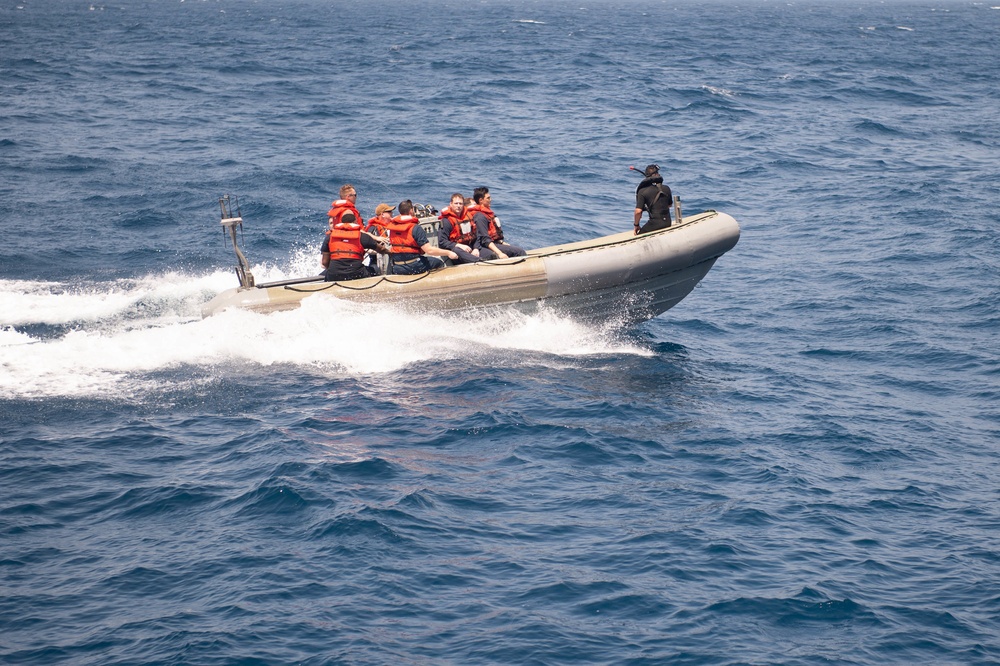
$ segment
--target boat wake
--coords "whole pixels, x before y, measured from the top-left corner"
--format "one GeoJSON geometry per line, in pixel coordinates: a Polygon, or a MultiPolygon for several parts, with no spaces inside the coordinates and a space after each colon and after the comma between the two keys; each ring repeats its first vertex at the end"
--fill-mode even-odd
{"type": "MultiPolygon", "coordinates": [[[[315,375],[354,376],[391,373],[414,364],[455,360],[486,365],[499,355],[518,358],[526,365],[553,361],[552,357],[575,357],[613,354],[650,355],[650,351],[624,336],[614,325],[600,327],[584,324],[543,309],[530,315],[511,308],[495,308],[488,312],[412,313],[395,307],[346,302],[322,295],[305,300],[299,309],[265,315],[234,309],[203,320],[200,315],[201,303],[234,283],[232,272],[222,271],[200,277],[175,273],[110,283],[95,283],[69,288],[63,283],[0,281],[0,399],[65,397],[137,400],[163,384],[163,373],[171,374],[170,382],[240,373],[266,374],[276,366],[295,368],[315,375]]],[[[253,269],[269,279],[281,279],[283,271],[260,266],[253,269]]]]}

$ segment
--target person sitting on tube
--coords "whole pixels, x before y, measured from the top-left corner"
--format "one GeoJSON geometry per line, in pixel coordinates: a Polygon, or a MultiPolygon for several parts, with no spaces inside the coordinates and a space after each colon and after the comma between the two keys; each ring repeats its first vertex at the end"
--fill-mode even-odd
{"type": "Polygon", "coordinates": [[[504,237],[500,222],[491,209],[491,197],[488,187],[483,186],[475,189],[473,195],[475,204],[468,209],[473,215],[473,219],[476,223],[480,250],[480,258],[484,260],[521,256],[525,256],[526,252],[521,248],[503,242],[504,237]]]}
{"type": "Polygon", "coordinates": [[[391,246],[391,273],[407,275],[422,273],[446,266],[441,257],[446,257],[455,262],[460,257],[453,251],[435,247],[429,241],[417,218],[412,215],[413,207],[411,201],[402,201],[398,206],[399,215],[393,218],[388,227],[391,246]]]}
{"type": "Polygon", "coordinates": [[[370,233],[380,236],[387,236],[388,233],[387,228],[392,219],[392,213],[396,208],[386,203],[379,203],[376,207],[374,216],[367,221],[365,230],[370,233]]]}
{"type": "Polygon", "coordinates": [[[366,250],[373,250],[379,253],[386,253],[390,250],[387,242],[363,231],[353,211],[344,209],[338,215],[329,217],[329,231],[325,234],[321,252],[321,262],[324,269],[324,281],[342,281],[358,279],[378,275],[378,269],[364,264],[366,250]]]}
{"type": "Polygon", "coordinates": [[[456,193],[451,196],[450,203],[439,216],[441,223],[438,233],[438,247],[453,251],[459,256],[457,263],[474,263],[480,260],[480,251],[478,245],[478,235],[476,225],[472,218],[472,214],[466,211],[465,197],[461,193],[456,193]]]}

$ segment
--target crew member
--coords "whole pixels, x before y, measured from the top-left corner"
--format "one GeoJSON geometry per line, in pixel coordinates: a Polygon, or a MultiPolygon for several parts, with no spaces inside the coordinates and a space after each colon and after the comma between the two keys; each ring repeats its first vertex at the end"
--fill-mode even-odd
{"type": "Polygon", "coordinates": [[[444,267],[445,263],[440,257],[446,257],[454,261],[458,261],[458,255],[453,251],[435,247],[428,241],[425,230],[419,225],[419,220],[412,215],[413,207],[409,200],[401,202],[398,206],[399,215],[393,218],[388,226],[391,248],[392,274],[417,274],[444,267]]]}
{"type": "Polygon", "coordinates": [[[483,186],[475,189],[473,195],[474,205],[468,208],[476,224],[481,259],[486,260],[499,258],[503,259],[514,256],[525,256],[526,252],[521,248],[503,242],[504,236],[500,221],[491,210],[491,197],[488,187],[483,186]]]}
{"type": "Polygon", "coordinates": [[[472,214],[466,211],[465,197],[461,193],[456,193],[451,196],[450,204],[440,213],[439,218],[442,222],[438,232],[438,247],[453,251],[459,256],[458,263],[474,263],[480,260],[476,225],[472,218],[472,214]]]}
{"type": "Polygon", "coordinates": [[[328,217],[333,218],[335,223],[339,223],[342,215],[349,210],[354,216],[357,224],[363,218],[356,207],[357,194],[353,185],[349,184],[344,184],[339,191],[339,199],[332,202],[328,217]]]}
{"type": "MultiPolygon", "coordinates": [[[[388,235],[388,225],[392,219],[392,212],[396,208],[386,203],[381,203],[376,206],[374,217],[370,218],[367,222],[365,230],[369,233],[387,239],[388,235]]],[[[380,254],[375,257],[374,263],[377,267],[379,273],[384,273],[388,272],[389,260],[389,254],[380,254]]],[[[369,252],[369,263],[373,258],[369,252]]]]}
{"type": "Polygon", "coordinates": [[[388,236],[387,228],[392,219],[392,213],[395,207],[385,203],[379,203],[376,208],[374,216],[367,221],[365,230],[370,233],[381,236],[388,236]]]}
{"type": "Polygon", "coordinates": [[[389,247],[387,242],[363,231],[353,212],[347,211],[339,215],[339,221],[335,221],[334,217],[330,217],[329,230],[325,235],[321,253],[321,260],[326,281],[343,281],[364,278],[378,274],[377,269],[363,264],[367,249],[382,253],[388,253],[389,247]]]}
{"type": "Polygon", "coordinates": [[[672,192],[668,186],[663,185],[663,179],[656,164],[649,164],[644,171],[644,178],[637,187],[636,194],[636,204],[634,212],[634,233],[638,234],[666,228],[671,226],[670,210],[673,202],[672,192]],[[641,217],[644,211],[648,212],[648,222],[640,228],[641,217]]]}

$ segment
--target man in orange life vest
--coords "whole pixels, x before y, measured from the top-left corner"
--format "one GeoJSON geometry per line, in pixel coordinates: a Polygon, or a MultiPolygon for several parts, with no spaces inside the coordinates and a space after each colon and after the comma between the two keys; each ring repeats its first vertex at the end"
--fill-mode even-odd
{"type": "Polygon", "coordinates": [[[362,218],[356,207],[357,193],[353,185],[349,184],[344,184],[339,191],[339,199],[332,202],[331,209],[327,215],[331,217],[339,217],[339,213],[346,209],[351,211],[359,224],[362,218]]]}
{"type": "Polygon", "coordinates": [[[473,219],[476,223],[480,253],[480,258],[484,260],[521,256],[525,256],[526,252],[522,248],[504,243],[503,233],[499,220],[491,209],[491,197],[488,187],[483,186],[475,189],[473,195],[475,204],[467,209],[473,213],[473,219]]]}
{"type": "MultiPolygon", "coordinates": [[[[365,231],[386,240],[388,236],[388,225],[392,219],[392,212],[395,207],[385,203],[380,203],[376,207],[374,216],[367,221],[365,231]]],[[[389,254],[379,254],[375,263],[380,274],[388,273],[389,259],[389,254]]]]}
{"type": "Polygon", "coordinates": [[[419,220],[412,215],[412,204],[407,200],[398,205],[399,215],[393,218],[388,227],[391,246],[392,274],[414,274],[426,272],[436,268],[444,267],[444,261],[438,257],[447,257],[456,262],[459,256],[453,251],[434,247],[428,240],[425,231],[419,224],[419,220]]]}
{"type": "Polygon", "coordinates": [[[325,236],[321,252],[321,260],[324,270],[325,281],[343,281],[364,278],[379,274],[376,268],[363,264],[366,251],[370,249],[382,253],[388,253],[389,247],[385,240],[377,238],[363,231],[354,213],[346,208],[336,216],[331,215],[329,219],[329,230],[325,236]]]}
{"type": "Polygon", "coordinates": [[[396,208],[385,203],[380,203],[376,207],[374,216],[367,221],[365,230],[370,233],[380,236],[386,236],[388,233],[387,228],[392,219],[392,211],[396,208]]]}
{"type": "Polygon", "coordinates": [[[476,226],[472,219],[472,214],[466,211],[465,198],[461,193],[456,193],[451,196],[450,204],[438,216],[442,223],[438,233],[438,247],[453,251],[460,257],[456,263],[474,263],[480,260],[480,253],[476,226]]]}

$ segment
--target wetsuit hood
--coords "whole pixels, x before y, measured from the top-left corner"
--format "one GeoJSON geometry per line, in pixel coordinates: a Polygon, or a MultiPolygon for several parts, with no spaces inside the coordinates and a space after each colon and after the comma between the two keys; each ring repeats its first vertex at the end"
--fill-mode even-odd
{"type": "Polygon", "coordinates": [[[652,176],[644,179],[638,185],[636,190],[637,192],[646,187],[653,185],[662,183],[663,179],[661,175],[657,174],[652,176]]]}

